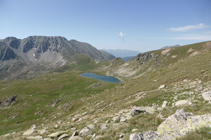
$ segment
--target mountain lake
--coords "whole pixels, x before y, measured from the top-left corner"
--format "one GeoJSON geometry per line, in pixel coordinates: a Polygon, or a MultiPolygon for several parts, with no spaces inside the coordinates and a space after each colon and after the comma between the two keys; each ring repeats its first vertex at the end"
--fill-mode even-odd
{"type": "Polygon", "coordinates": [[[89,78],[96,79],[98,80],[107,82],[112,83],[120,83],[122,82],[118,79],[114,77],[110,76],[104,76],[93,73],[83,73],[79,75],[81,76],[89,78]]]}

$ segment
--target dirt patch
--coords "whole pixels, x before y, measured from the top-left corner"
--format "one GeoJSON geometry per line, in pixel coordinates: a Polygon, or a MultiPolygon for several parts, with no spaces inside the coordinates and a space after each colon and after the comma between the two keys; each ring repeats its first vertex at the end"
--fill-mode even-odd
{"type": "Polygon", "coordinates": [[[187,53],[193,52],[195,50],[191,48],[190,48],[187,53]]]}
{"type": "Polygon", "coordinates": [[[209,50],[211,50],[211,41],[206,43],[205,43],[202,48],[202,52],[209,50]]]}
{"type": "Polygon", "coordinates": [[[164,55],[167,53],[172,49],[170,47],[169,49],[164,50],[160,53],[164,55]]]}
{"type": "Polygon", "coordinates": [[[172,55],[172,58],[176,58],[178,56],[176,55],[172,55]]]}
{"type": "Polygon", "coordinates": [[[195,51],[189,55],[189,57],[197,55],[201,53],[200,51],[195,51]]]}
{"type": "MultiPolygon", "coordinates": [[[[189,57],[194,56],[206,51],[211,50],[211,42],[206,42],[202,47],[202,49],[198,51],[195,51],[189,55],[189,57]]],[[[192,49],[193,50],[191,47],[189,50],[192,49]]],[[[189,52],[189,51],[188,50],[188,52],[189,52]]]]}

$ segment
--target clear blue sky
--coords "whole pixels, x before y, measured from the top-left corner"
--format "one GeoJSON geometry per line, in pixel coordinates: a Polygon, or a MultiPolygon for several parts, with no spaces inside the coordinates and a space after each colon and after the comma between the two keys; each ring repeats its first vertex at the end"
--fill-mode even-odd
{"type": "Polygon", "coordinates": [[[89,43],[99,49],[124,49],[137,50],[143,52],[160,48],[166,46],[178,44],[183,45],[211,40],[211,0],[0,0],[0,39],[3,39],[9,36],[13,36],[22,39],[32,35],[53,36],[63,36],[69,40],[74,39],[80,41],[89,43]]]}

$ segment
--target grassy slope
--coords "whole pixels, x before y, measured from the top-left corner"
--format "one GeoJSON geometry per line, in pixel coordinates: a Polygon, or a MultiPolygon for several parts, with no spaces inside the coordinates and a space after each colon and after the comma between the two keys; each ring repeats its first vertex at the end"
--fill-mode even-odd
{"type": "Polygon", "coordinates": [[[10,108],[6,109],[1,109],[0,116],[0,123],[1,125],[0,130],[0,134],[8,133],[11,129],[18,131],[29,127],[33,123],[40,124],[44,121],[40,120],[42,117],[50,118],[56,113],[64,111],[64,109],[57,109],[57,106],[53,108],[47,105],[56,99],[61,99],[61,103],[57,104],[59,105],[64,104],[69,102],[71,110],[66,112],[66,115],[71,113],[79,109],[83,106],[83,102],[81,102],[80,98],[87,97],[97,94],[101,92],[112,87],[116,85],[102,82],[104,86],[93,88],[86,88],[93,84],[97,82],[97,80],[89,79],[79,76],[79,71],[74,72],[56,73],[52,73],[40,76],[34,79],[28,80],[22,80],[1,82],[0,87],[1,91],[0,98],[1,99],[6,96],[14,95],[18,95],[18,99],[14,105],[10,108]],[[18,114],[17,118],[12,119],[12,118],[18,114]],[[21,124],[16,124],[17,121],[21,124]],[[34,115],[36,113],[39,115],[34,115]]]}
{"type": "MultiPolygon", "coordinates": [[[[175,95],[175,84],[186,79],[193,81],[197,79],[201,80],[203,86],[206,86],[206,82],[211,81],[211,73],[210,69],[211,65],[211,51],[206,51],[197,55],[189,57],[192,52],[187,52],[191,48],[200,51],[204,50],[204,43],[200,43],[171,49],[167,57],[160,53],[164,50],[153,51],[152,53],[157,55],[163,61],[157,62],[160,66],[155,69],[148,70],[148,68],[153,66],[155,62],[154,60],[149,61],[145,64],[141,66],[135,60],[131,60],[128,67],[134,67],[141,70],[136,75],[140,74],[143,72],[147,71],[144,75],[134,79],[128,80],[121,84],[115,84],[103,83],[103,87],[91,88],[87,89],[87,87],[98,81],[78,76],[81,72],[94,69],[98,67],[113,65],[107,69],[101,69],[95,72],[104,73],[112,68],[114,70],[124,63],[114,64],[112,60],[96,64],[91,60],[87,61],[87,56],[80,55],[76,57],[76,63],[56,70],[55,71],[64,72],[62,73],[53,72],[28,80],[8,81],[0,83],[1,94],[0,95],[0,99],[9,95],[18,95],[18,100],[10,109],[1,109],[0,116],[0,135],[11,132],[23,130],[28,128],[33,124],[49,123],[57,120],[63,118],[67,119],[67,116],[72,116],[86,111],[89,117],[85,120],[81,122],[81,126],[85,125],[87,121],[91,121],[94,118],[101,118],[102,123],[116,113],[123,109],[130,109],[132,105],[145,106],[151,106],[154,102],[160,106],[164,100],[170,101],[170,103],[173,103],[173,98],[175,95]],[[47,106],[49,103],[56,99],[60,99],[63,101],[54,108],[47,106]],[[63,105],[68,102],[72,108],[67,112],[63,109],[56,109],[59,105],[63,105]],[[164,90],[158,90],[158,87],[163,84],[166,84],[168,88],[164,90]],[[52,118],[58,113],[63,113],[57,118],[52,118]],[[10,116],[18,115],[17,119],[11,119],[10,116]],[[48,118],[48,121],[41,120],[43,117],[48,118]],[[43,115],[34,115],[35,111],[43,115]],[[145,94],[143,98],[138,98],[144,94],[145,94]],[[14,124],[17,120],[20,124],[14,124]],[[173,55],[178,57],[172,58],[173,55]]],[[[156,120],[156,114],[151,117],[139,116],[131,121],[127,127],[121,128],[118,131],[126,133],[128,135],[132,128],[137,128],[141,131],[154,130],[163,120],[156,120]],[[147,123],[140,123],[142,122],[149,122],[147,123]]],[[[196,114],[209,113],[211,108],[206,102],[200,102],[191,107],[184,107],[185,111],[190,111],[196,114]]],[[[169,107],[169,108],[163,110],[162,114],[165,118],[174,113],[178,108],[169,107]]],[[[111,130],[104,134],[105,138],[116,137],[115,131],[111,130]]],[[[185,88],[181,88],[177,90],[177,94],[188,91],[193,91],[196,89],[190,88],[185,88]]],[[[178,99],[185,99],[189,98],[189,95],[179,96],[178,99]]],[[[199,97],[196,92],[196,99],[202,101],[199,97]]]]}

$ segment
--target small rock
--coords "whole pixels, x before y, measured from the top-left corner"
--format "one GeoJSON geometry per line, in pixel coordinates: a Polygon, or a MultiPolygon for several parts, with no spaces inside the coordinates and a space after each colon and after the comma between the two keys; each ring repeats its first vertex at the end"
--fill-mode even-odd
{"type": "Polygon", "coordinates": [[[122,138],[126,135],[124,133],[120,133],[119,136],[121,138],[122,138]]]}
{"type": "Polygon", "coordinates": [[[92,136],[91,140],[94,140],[95,136],[96,138],[96,134],[95,132],[92,136]]]}
{"type": "Polygon", "coordinates": [[[132,132],[137,132],[139,130],[137,129],[132,129],[131,133],[132,132]]]}
{"type": "Polygon", "coordinates": [[[54,128],[58,128],[60,126],[56,124],[54,127],[54,128]]]}
{"type": "Polygon", "coordinates": [[[103,136],[99,135],[95,137],[95,140],[102,140],[103,138],[103,136]]]}
{"type": "Polygon", "coordinates": [[[114,123],[113,126],[113,128],[116,128],[120,126],[122,124],[118,123],[114,123]]]}
{"type": "Polygon", "coordinates": [[[76,128],[71,128],[71,130],[76,131],[78,129],[76,128]]]}
{"type": "Polygon", "coordinates": [[[125,114],[126,119],[129,120],[133,117],[132,116],[131,113],[126,113],[128,114],[125,114]]]}
{"type": "Polygon", "coordinates": [[[67,140],[84,140],[84,139],[78,136],[74,136],[73,138],[72,136],[67,140]]]}
{"type": "Polygon", "coordinates": [[[43,140],[43,137],[41,136],[29,136],[27,137],[26,138],[26,139],[31,140],[43,140]]]}
{"type": "Polygon", "coordinates": [[[205,101],[210,101],[211,99],[211,92],[209,91],[210,92],[206,92],[202,94],[202,98],[203,97],[205,101]]]}
{"type": "Polygon", "coordinates": [[[95,118],[93,121],[93,123],[98,123],[99,122],[99,118],[95,118]]]}
{"type": "Polygon", "coordinates": [[[168,102],[169,101],[164,101],[162,105],[162,108],[165,108],[168,102]]]}
{"type": "Polygon", "coordinates": [[[152,107],[155,109],[157,109],[158,106],[154,103],[153,103],[152,107]]]}
{"type": "Polygon", "coordinates": [[[92,131],[96,129],[94,124],[89,124],[87,127],[92,130],[92,131]]]}
{"type": "Polygon", "coordinates": [[[164,84],[162,85],[160,85],[159,89],[162,89],[166,87],[166,85],[164,84]]]}
{"type": "Polygon", "coordinates": [[[191,105],[193,104],[189,101],[185,100],[180,100],[176,102],[175,105],[175,106],[179,107],[177,106],[184,106],[191,105]]]}
{"type": "Polygon", "coordinates": [[[106,122],[106,124],[110,123],[110,119],[107,119],[109,120],[106,120],[105,124],[106,122]]]}
{"type": "Polygon", "coordinates": [[[79,135],[84,136],[86,136],[92,133],[92,132],[88,127],[84,127],[79,133],[79,135]]]}
{"type": "Polygon", "coordinates": [[[57,139],[59,140],[63,140],[61,139],[66,138],[70,136],[68,134],[64,134],[62,135],[57,139]]]}
{"type": "Polygon", "coordinates": [[[53,133],[49,135],[47,136],[51,138],[56,138],[65,133],[67,133],[67,131],[60,131],[53,133]]]}
{"type": "Polygon", "coordinates": [[[11,135],[10,132],[9,134],[5,134],[4,137],[7,137],[11,135]]]}
{"type": "Polygon", "coordinates": [[[45,129],[43,129],[39,131],[38,130],[39,134],[44,135],[42,134],[47,133],[49,132],[45,129]]]}
{"type": "Polygon", "coordinates": [[[36,129],[36,125],[34,124],[30,129],[23,133],[24,136],[28,136],[34,133],[37,133],[36,129]]]}
{"type": "Polygon", "coordinates": [[[137,133],[139,134],[134,133],[130,135],[129,139],[132,140],[144,140],[143,133],[137,133]]]}
{"type": "Polygon", "coordinates": [[[141,113],[146,112],[140,109],[142,108],[137,107],[133,107],[130,111],[131,115],[139,115],[141,113]]]}
{"type": "Polygon", "coordinates": [[[114,123],[118,122],[120,120],[120,116],[116,116],[118,117],[113,117],[112,120],[114,123]]]}
{"type": "Polygon", "coordinates": [[[73,136],[71,137],[78,136],[78,132],[77,131],[73,131],[75,132],[71,135],[73,136]]]}
{"type": "Polygon", "coordinates": [[[120,122],[126,122],[128,120],[126,118],[122,116],[120,120],[120,122]]]}
{"type": "Polygon", "coordinates": [[[108,128],[107,124],[103,123],[99,123],[101,124],[98,124],[98,127],[102,130],[106,130],[108,128]]]}

